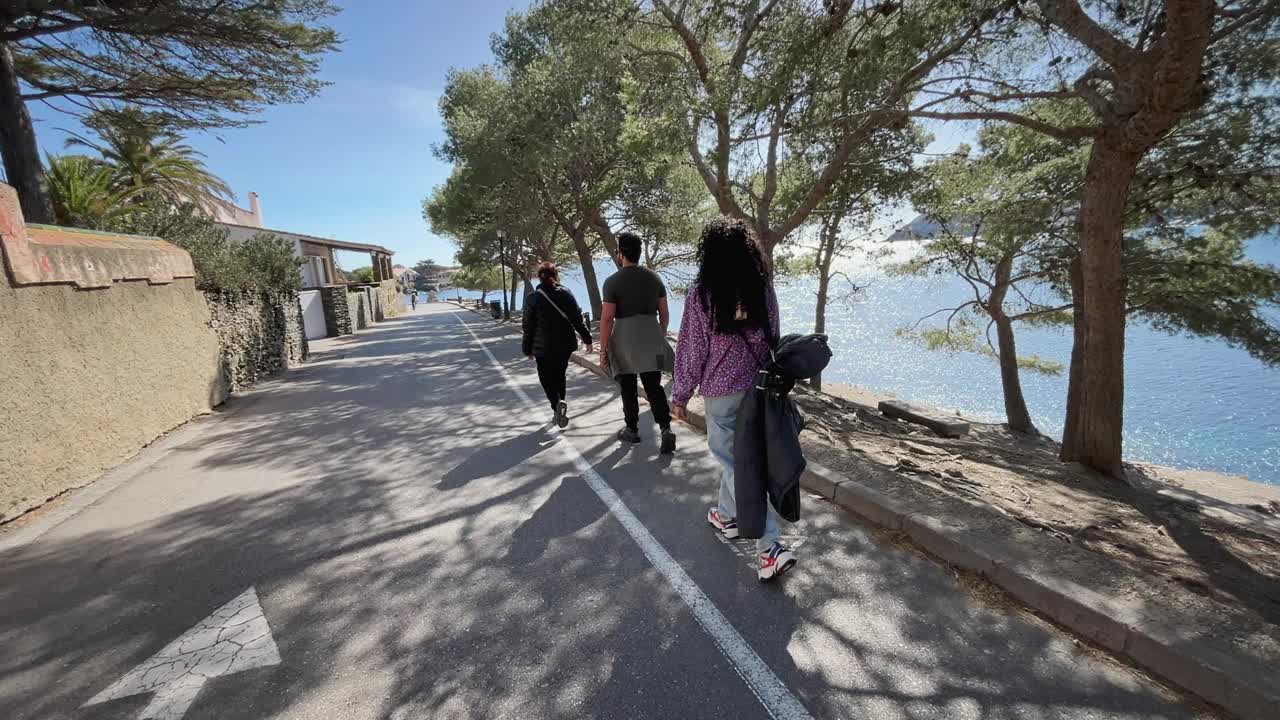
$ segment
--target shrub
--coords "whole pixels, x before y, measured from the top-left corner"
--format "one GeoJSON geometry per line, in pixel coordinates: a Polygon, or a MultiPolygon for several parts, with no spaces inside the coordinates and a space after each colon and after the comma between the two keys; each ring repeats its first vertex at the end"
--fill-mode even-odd
{"type": "Polygon", "coordinates": [[[146,207],[113,223],[111,229],[120,232],[159,237],[186,249],[191,255],[195,266],[197,288],[208,291],[241,291],[256,290],[293,292],[301,288],[300,259],[294,255],[292,242],[269,233],[260,233],[243,242],[230,241],[225,230],[203,216],[195,206],[189,204],[178,207],[158,206],[146,207]]]}

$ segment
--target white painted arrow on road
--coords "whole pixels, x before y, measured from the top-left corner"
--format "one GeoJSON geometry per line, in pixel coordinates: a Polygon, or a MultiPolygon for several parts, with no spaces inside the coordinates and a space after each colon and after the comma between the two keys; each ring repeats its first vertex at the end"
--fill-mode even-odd
{"type": "Polygon", "coordinates": [[[85,706],[151,692],[154,696],[139,717],[146,720],[181,720],[207,680],[259,667],[277,665],[282,661],[254,587],[250,587],[154,655],[87,702],[85,706]]]}

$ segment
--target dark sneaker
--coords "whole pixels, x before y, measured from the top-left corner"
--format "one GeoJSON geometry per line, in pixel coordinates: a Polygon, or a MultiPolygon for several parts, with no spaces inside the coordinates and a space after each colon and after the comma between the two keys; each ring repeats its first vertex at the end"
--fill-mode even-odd
{"type": "Polygon", "coordinates": [[[778,542],[775,542],[764,554],[760,555],[759,562],[758,577],[760,581],[767,581],[779,576],[793,568],[797,561],[794,553],[778,542]]]}
{"type": "Polygon", "coordinates": [[[738,527],[736,523],[733,519],[723,517],[717,508],[713,508],[708,511],[707,518],[708,522],[728,539],[736,539],[739,535],[738,527]]]}
{"type": "Polygon", "coordinates": [[[638,430],[627,427],[624,427],[618,431],[617,436],[620,441],[625,443],[638,444],[641,440],[638,430]]]}
{"type": "Polygon", "coordinates": [[[555,414],[556,416],[556,423],[562,429],[567,427],[569,423],[567,404],[563,399],[557,405],[555,414]]]}
{"type": "Polygon", "coordinates": [[[669,427],[662,429],[661,435],[660,454],[669,455],[674,453],[676,448],[676,436],[669,427]]]}

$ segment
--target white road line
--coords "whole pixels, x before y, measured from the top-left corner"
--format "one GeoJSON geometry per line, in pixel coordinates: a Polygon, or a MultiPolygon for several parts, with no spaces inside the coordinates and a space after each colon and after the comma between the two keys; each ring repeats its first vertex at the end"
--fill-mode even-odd
{"type": "MultiPolygon", "coordinates": [[[[555,443],[609,510],[627,531],[653,566],[663,575],[763,706],[775,720],[812,720],[812,716],[670,554],[629,509],[620,497],[566,437],[561,436],[555,443]]],[[[539,407],[514,380],[486,345],[457,313],[452,313],[481,348],[509,386],[531,409],[536,411],[539,407]]]]}

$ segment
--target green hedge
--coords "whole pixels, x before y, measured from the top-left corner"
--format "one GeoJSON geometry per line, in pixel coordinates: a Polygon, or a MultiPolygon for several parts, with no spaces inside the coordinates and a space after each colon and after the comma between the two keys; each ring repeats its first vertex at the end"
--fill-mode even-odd
{"type": "Polygon", "coordinates": [[[197,287],[209,291],[236,291],[259,290],[297,291],[301,286],[301,259],[295,257],[292,242],[269,233],[260,233],[242,243],[228,240],[227,231],[201,215],[193,205],[178,207],[152,207],[133,212],[112,224],[112,229],[119,232],[160,237],[187,250],[191,255],[195,266],[197,287]]]}

